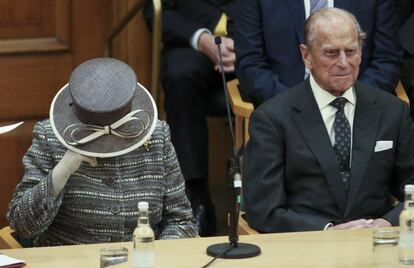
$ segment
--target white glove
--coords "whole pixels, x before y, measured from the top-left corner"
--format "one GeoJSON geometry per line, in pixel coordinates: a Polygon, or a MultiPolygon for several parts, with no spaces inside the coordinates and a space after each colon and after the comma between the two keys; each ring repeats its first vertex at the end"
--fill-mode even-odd
{"type": "Polygon", "coordinates": [[[97,164],[96,158],[92,157],[88,157],[74,152],[68,149],[60,161],[55,167],[52,172],[53,193],[56,198],[60,193],[66,184],[69,178],[80,166],[83,161],[88,162],[91,166],[95,167],[97,164]]]}

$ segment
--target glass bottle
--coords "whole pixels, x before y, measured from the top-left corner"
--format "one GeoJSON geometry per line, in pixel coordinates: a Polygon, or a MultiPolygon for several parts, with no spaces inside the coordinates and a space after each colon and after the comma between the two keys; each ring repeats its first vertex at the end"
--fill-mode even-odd
{"type": "Polygon", "coordinates": [[[404,208],[400,215],[400,228],[399,251],[399,257],[400,263],[405,264],[410,264],[410,265],[414,264],[414,185],[405,185],[404,192],[405,190],[405,195],[404,208]]]}
{"type": "Polygon", "coordinates": [[[133,268],[152,268],[155,266],[154,253],[154,233],[149,223],[149,215],[148,211],[149,207],[148,202],[139,202],[138,205],[139,215],[138,220],[138,224],[133,233],[133,245],[134,249],[133,256],[133,268]]]}

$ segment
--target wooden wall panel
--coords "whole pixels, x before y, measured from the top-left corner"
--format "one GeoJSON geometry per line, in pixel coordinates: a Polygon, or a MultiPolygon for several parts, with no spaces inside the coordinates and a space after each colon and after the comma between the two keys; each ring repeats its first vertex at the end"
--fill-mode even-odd
{"type": "Polygon", "coordinates": [[[21,38],[34,38],[40,36],[50,36],[55,33],[56,19],[56,13],[55,11],[57,6],[60,1],[40,0],[21,0],[17,1],[13,0],[2,0],[0,8],[0,39],[21,38]]]}
{"type": "MultiPolygon", "coordinates": [[[[148,89],[150,88],[151,64],[151,35],[147,29],[141,10],[130,22],[127,26],[114,41],[114,47],[113,56],[126,62],[135,70],[139,81],[142,84],[148,89]]],[[[120,21],[135,4],[145,2],[145,0],[120,0],[114,2],[113,12],[113,21],[114,25],[120,21]]]]}
{"type": "Polygon", "coordinates": [[[55,93],[66,83],[71,72],[76,66],[86,60],[104,55],[104,44],[112,25],[112,4],[114,0],[21,0],[17,1],[9,0],[1,0],[0,5],[0,33],[3,34],[0,39],[0,126],[11,122],[26,121],[19,128],[8,134],[0,135],[0,154],[2,158],[0,165],[0,227],[7,225],[5,214],[12,193],[16,185],[21,179],[23,173],[22,158],[31,143],[31,135],[33,124],[37,121],[47,118],[50,104],[55,93]]]}
{"type": "Polygon", "coordinates": [[[8,0],[3,0],[0,5],[0,53],[17,53],[39,51],[49,51],[67,50],[69,47],[69,29],[68,24],[70,8],[69,7],[70,0],[57,0],[53,1],[45,0],[22,0],[18,1],[8,0]]]}
{"type": "Polygon", "coordinates": [[[0,120],[9,120],[13,119],[20,120],[24,120],[27,118],[46,118],[48,115],[48,111],[53,97],[57,90],[66,83],[68,74],[71,72],[72,66],[71,56],[69,54],[56,57],[53,55],[43,55],[35,54],[18,57],[3,57],[0,61],[0,91],[0,98],[1,102],[0,109],[0,120]],[[10,75],[12,69],[15,75],[10,75]]]}

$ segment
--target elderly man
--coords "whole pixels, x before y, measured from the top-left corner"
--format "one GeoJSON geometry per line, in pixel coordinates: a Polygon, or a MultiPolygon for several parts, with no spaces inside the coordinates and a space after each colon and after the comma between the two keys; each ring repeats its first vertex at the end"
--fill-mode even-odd
{"type": "Polygon", "coordinates": [[[379,227],[398,225],[398,216],[402,208],[401,204],[394,206],[394,198],[403,199],[403,185],[414,182],[414,126],[409,115],[409,108],[393,95],[357,82],[364,34],[354,16],[346,11],[335,8],[327,8],[314,13],[306,22],[304,43],[300,47],[303,60],[310,73],[310,77],[297,86],[261,105],[251,116],[250,139],[246,149],[244,164],[244,190],[247,218],[250,225],[262,232],[274,232],[379,227]]]}

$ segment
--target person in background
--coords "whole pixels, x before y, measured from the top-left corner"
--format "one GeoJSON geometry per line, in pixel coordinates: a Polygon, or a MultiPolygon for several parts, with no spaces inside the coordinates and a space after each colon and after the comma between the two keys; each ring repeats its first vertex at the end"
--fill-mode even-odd
{"type": "Polygon", "coordinates": [[[371,86],[393,93],[399,78],[402,55],[402,50],[397,42],[396,27],[393,14],[393,1],[386,0],[370,1],[330,0],[303,0],[281,1],[253,0],[243,0],[238,2],[238,11],[235,16],[236,75],[239,80],[242,96],[257,106],[273,96],[281,93],[303,81],[309,73],[302,61],[299,46],[303,42],[305,19],[313,12],[322,7],[337,7],[346,10],[355,15],[360,25],[367,33],[367,38],[362,53],[362,60],[358,79],[371,86]]]}
{"type": "Polygon", "coordinates": [[[408,96],[411,104],[411,115],[413,119],[414,117],[414,52],[414,0],[396,0],[395,4],[397,21],[399,29],[399,40],[401,45],[404,49],[404,59],[401,71],[401,81],[405,90],[406,90],[408,96]]]}
{"type": "Polygon", "coordinates": [[[170,141],[169,129],[165,122],[157,120],[157,109],[151,96],[136,80],[135,72],[126,64],[118,60],[107,58],[98,58],[84,62],[73,71],[67,84],[56,95],[51,105],[49,119],[37,123],[34,128],[32,144],[23,159],[25,173],[22,180],[17,186],[8,208],[7,217],[11,226],[19,236],[33,240],[34,246],[41,246],[132,241],[132,234],[137,224],[139,200],[149,202],[150,223],[158,239],[188,238],[198,236],[190,205],[185,193],[185,185],[173,147],[170,141]]]}
{"type": "MultiPolygon", "coordinates": [[[[219,54],[217,46],[214,41],[214,35],[222,36],[221,50],[226,77],[233,77],[235,59],[234,46],[232,36],[231,17],[234,1],[230,0],[163,0],[163,20],[162,39],[164,47],[161,62],[162,87],[165,94],[165,108],[167,116],[167,121],[171,128],[171,135],[186,183],[186,187],[201,236],[210,236],[216,233],[216,218],[208,183],[208,140],[207,115],[225,115],[225,102],[223,87],[220,73],[219,54]]],[[[151,1],[148,1],[144,14],[148,25],[151,30],[153,13],[151,1]]]]}
{"type": "Polygon", "coordinates": [[[310,71],[310,76],[303,82],[259,106],[250,117],[250,136],[244,158],[244,168],[243,189],[246,214],[249,225],[261,232],[282,232],[334,229],[348,229],[395,226],[403,206],[402,202],[394,206],[395,199],[402,200],[404,185],[414,181],[414,124],[410,117],[408,106],[395,96],[357,81],[363,51],[362,47],[365,36],[354,16],[348,12],[337,8],[326,8],[315,12],[308,18],[304,31],[304,43],[300,46],[303,62],[310,71]]]}

